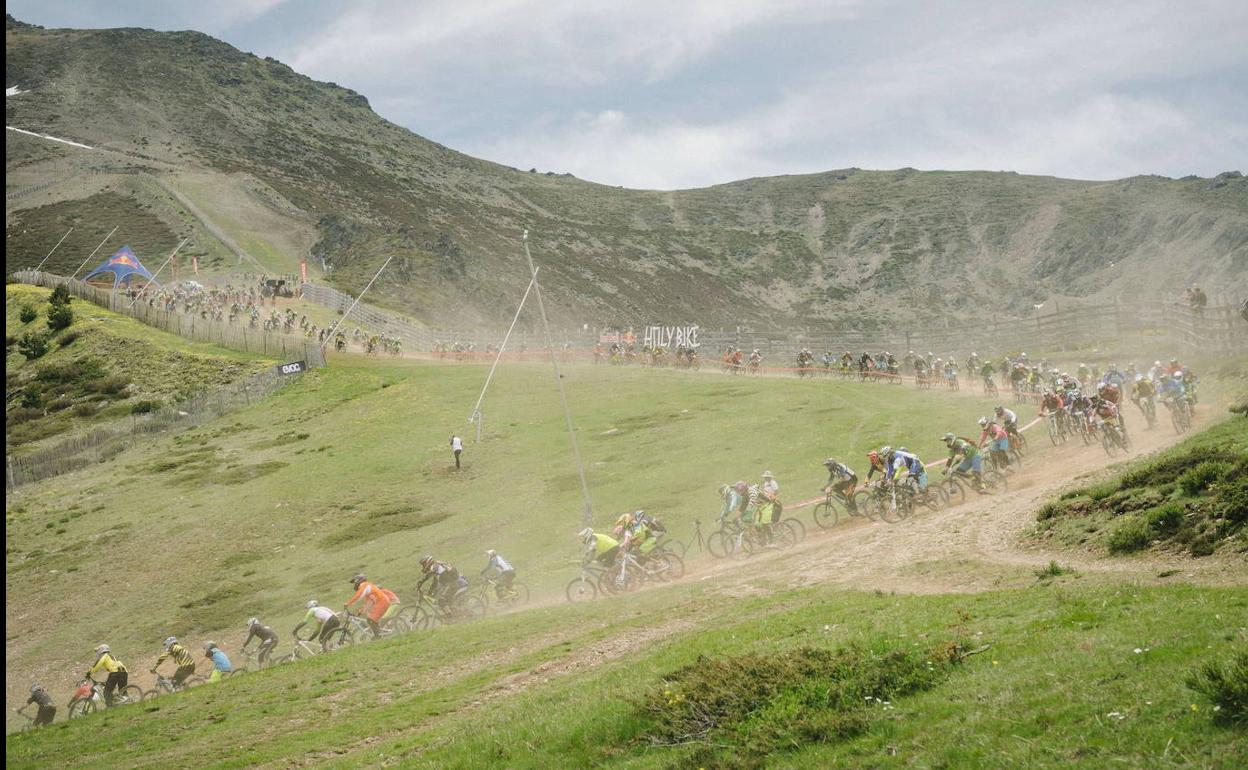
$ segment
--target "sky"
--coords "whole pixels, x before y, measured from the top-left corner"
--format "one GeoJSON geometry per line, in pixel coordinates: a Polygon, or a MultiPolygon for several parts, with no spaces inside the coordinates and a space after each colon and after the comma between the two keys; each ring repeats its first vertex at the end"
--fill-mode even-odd
{"type": "Polygon", "coordinates": [[[605,184],[664,189],[699,187],[750,177],[851,168],[985,169],[1086,179],[1111,179],[1143,174],[1210,176],[1244,168],[1248,149],[1248,7],[1246,0],[928,0],[353,0],[8,0],[6,11],[23,21],[50,27],[139,26],[165,30],[196,29],[261,56],[271,56],[316,79],[335,82],[363,93],[381,116],[451,148],[518,168],[569,174],[605,184]]]}

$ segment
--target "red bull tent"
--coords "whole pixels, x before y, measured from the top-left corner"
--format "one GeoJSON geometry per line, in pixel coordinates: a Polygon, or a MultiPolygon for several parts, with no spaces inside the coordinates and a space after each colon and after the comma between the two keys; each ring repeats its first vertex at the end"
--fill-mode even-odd
{"type": "Polygon", "coordinates": [[[124,282],[128,288],[135,276],[145,279],[147,283],[156,284],[153,276],[142,264],[129,246],[124,246],[119,250],[109,257],[100,265],[85,276],[83,280],[88,281],[95,277],[109,273],[113,273],[113,288],[124,282]]]}

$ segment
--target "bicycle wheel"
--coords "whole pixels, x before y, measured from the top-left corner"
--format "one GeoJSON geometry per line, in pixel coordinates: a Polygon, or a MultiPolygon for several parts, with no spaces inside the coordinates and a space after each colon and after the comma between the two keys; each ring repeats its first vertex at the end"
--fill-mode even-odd
{"type": "Polygon", "coordinates": [[[1108,428],[1103,428],[1101,431],[1101,443],[1104,450],[1111,458],[1117,448],[1116,443],[1112,434],[1112,430],[1108,428]]]}
{"type": "Polygon", "coordinates": [[[120,694],[124,696],[130,702],[139,702],[142,700],[143,690],[137,685],[130,684],[120,690],[120,694]]]}
{"type": "Polygon", "coordinates": [[[1008,482],[1005,475],[998,471],[989,469],[984,471],[982,476],[985,488],[992,494],[999,494],[1008,491],[1008,482]]]}
{"type": "Polygon", "coordinates": [[[677,553],[670,551],[666,551],[661,554],[662,559],[667,563],[667,579],[676,580],[683,578],[685,571],[685,565],[683,560],[677,553]]]}
{"type": "Polygon", "coordinates": [[[81,698],[71,702],[68,707],[68,718],[72,719],[93,713],[96,709],[94,701],[90,698],[81,698]]]}
{"type": "Polygon", "coordinates": [[[157,697],[160,693],[159,689],[154,688],[147,690],[143,691],[140,697],[140,701],[147,701],[157,697]]]}
{"type": "Polygon", "coordinates": [[[511,585],[511,594],[501,599],[497,599],[497,603],[501,606],[520,606],[528,603],[530,599],[530,590],[526,583],[518,581],[514,581],[511,585]]]}
{"type": "Polygon", "coordinates": [[[948,501],[950,506],[956,506],[965,503],[966,499],[966,492],[964,487],[957,478],[949,477],[943,480],[939,485],[948,501]]]}
{"type": "Polygon", "coordinates": [[[1060,441],[1060,437],[1057,425],[1056,420],[1052,418],[1048,418],[1045,422],[1048,435],[1052,444],[1055,446],[1059,445],[1060,441]]]}
{"type": "Polygon", "coordinates": [[[708,537],[706,543],[708,551],[714,558],[727,558],[732,555],[734,548],[734,538],[721,529],[711,533],[708,537]]]}
{"type": "Polygon", "coordinates": [[[902,494],[894,495],[888,494],[884,495],[876,496],[873,500],[876,510],[881,519],[890,524],[897,523],[906,515],[902,508],[902,494]]]}
{"type": "Polygon", "coordinates": [[[484,616],[486,612],[486,606],[479,596],[466,596],[460,599],[459,605],[456,609],[456,619],[462,621],[475,620],[484,616]]]}
{"type": "Polygon", "coordinates": [[[784,520],[770,525],[771,542],[775,544],[778,548],[786,550],[795,546],[798,541],[796,532],[784,520]]]}
{"type": "Polygon", "coordinates": [[[229,676],[231,678],[247,674],[249,670],[246,666],[233,669],[229,676]]]}
{"type": "MultiPolygon", "coordinates": [[[[344,647],[352,646],[356,640],[355,635],[348,627],[339,627],[331,632],[326,640],[325,647],[327,651],[337,649],[344,647]]],[[[295,655],[300,658],[310,655],[302,645],[297,645],[295,655]]],[[[371,633],[364,638],[371,638],[371,633]]]]}
{"type": "Polygon", "coordinates": [[[813,514],[815,524],[819,527],[825,529],[830,529],[836,525],[841,514],[838,506],[830,501],[825,500],[815,506],[813,514]]]}
{"type": "Polygon", "coordinates": [[[853,494],[853,499],[857,513],[850,513],[850,515],[864,516],[873,522],[878,520],[878,512],[870,494],[864,490],[859,490],[853,494]]]}
{"type": "Polygon", "coordinates": [[[598,591],[595,583],[584,578],[580,577],[571,581],[565,589],[565,594],[569,602],[575,603],[580,602],[589,601],[597,597],[598,591]]]}
{"type": "Polygon", "coordinates": [[[806,537],[806,529],[803,523],[798,519],[790,517],[784,520],[784,522],[789,528],[794,530],[798,542],[804,541],[806,537]]]}

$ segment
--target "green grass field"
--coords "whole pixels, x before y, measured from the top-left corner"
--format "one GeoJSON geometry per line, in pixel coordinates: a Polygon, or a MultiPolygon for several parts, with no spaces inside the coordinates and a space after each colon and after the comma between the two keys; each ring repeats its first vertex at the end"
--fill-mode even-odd
{"type": "MultiPolygon", "coordinates": [[[[551,373],[540,363],[502,367],[484,404],[484,441],[472,443],[467,419],[486,369],[346,356],[260,404],[121,455],[108,466],[49,480],[6,501],[6,573],[12,587],[6,598],[8,702],[16,707],[32,678],[63,694],[90,662],[93,645],[106,640],[142,683],[165,635],[215,640],[234,653],[253,614],[287,634],[310,597],[331,605],[349,597],[348,575],[360,569],[404,597],[418,578],[418,556],[431,552],[475,574],[486,546],[500,549],[551,606],[368,646],[7,740],[7,759],[23,767],[55,761],[82,767],[254,766],[322,759],[348,768],[401,758],[413,766],[731,766],[759,761],[745,727],[739,750],[651,746],[655,725],[636,702],[697,654],[775,653],[799,647],[927,650],[957,637],[994,646],[948,671],[932,688],[852,716],[857,731],[777,755],[781,765],[1067,766],[1147,765],[1159,757],[1180,766],[1222,766],[1244,736],[1213,727],[1181,679],[1187,667],[1245,642],[1243,588],[1141,588],[1110,579],[1047,578],[1032,588],[978,594],[905,597],[819,587],[797,591],[762,567],[743,574],[744,588],[723,580],[694,581],[590,606],[564,605],[560,589],[574,574],[582,501],[551,373]],[[446,441],[458,429],[468,440],[464,470],[456,474],[446,441]]],[[[860,467],[865,450],[889,441],[935,460],[944,430],[969,433],[989,402],[898,387],[573,366],[565,379],[592,490],[597,527],[638,506],[654,512],[682,539],[717,512],[716,485],[774,470],[790,503],[818,495],[828,454],[860,467]]]]}

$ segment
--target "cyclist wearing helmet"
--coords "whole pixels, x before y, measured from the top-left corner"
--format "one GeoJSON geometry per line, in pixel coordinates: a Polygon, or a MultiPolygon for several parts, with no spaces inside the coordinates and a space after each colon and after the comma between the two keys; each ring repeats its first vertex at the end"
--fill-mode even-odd
{"type": "Polygon", "coordinates": [[[598,533],[587,527],[578,533],[578,537],[585,547],[582,563],[588,564],[594,561],[604,567],[608,567],[612,565],[620,552],[619,543],[609,535],[598,533]]]}
{"type": "Polygon", "coordinates": [[[128,683],[128,672],[125,666],[112,655],[110,647],[105,643],[95,647],[96,659],[84,678],[91,679],[93,675],[102,670],[109,673],[104,684],[104,697],[106,706],[112,706],[114,697],[114,692],[123,691],[128,683]]]}
{"type": "Polygon", "coordinates": [[[175,689],[183,686],[186,679],[195,673],[195,662],[192,655],[186,647],[178,641],[177,637],[171,636],[164,640],[164,649],[149,672],[155,674],[160,665],[167,659],[172,659],[177,666],[172,679],[175,689]]]}
{"type": "Polygon", "coordinates": [[[872,450],[867,453],[867,457],[869,461],[870,465],[867,477],[868,484],[877,472],[885,476],[887,472],[884,460],[879,452],[872,450]]]}
{"type": "Polygon", "coordinates": [[[52,698],[40,684],[36,683],[31,685],[29,698],[21,708],[17,709],[17,713],[25,715],[24,712],[26,708],[33,704],[37,705],[37,712],[33,720],[33,728],[51,724],[56,714],[56,708],[52,698]]]}
{"type": "Polygon", "coordinates": [[[972,442],[964,438],[957,437],[952,433],[946,433],[941,439],[949,449],[950,453],[943,474],[948,475],[955,459],[961,458],[955,471],[964,474],[970,471],[975,490],[983,492],[982,471],[982,456],[977,446],[972,442]]]}
{"type": "Polygon", "coordinates": [[[1002,405],[997,405],[994,410],[996,420],[1005,430],[1008,436],[1012,438],[1020,436],[1017,423],[1018,417],[1016,413],[1012,410],[1007,408],[1002,405]]]}
{"type": "Polygon", "coordinates": [[[899,481],[904,474],[915,481],[920,492],[927,489],[928,479],[925,468],[918,456],[903,449],[893,450],[890,446],[882,450],[887,465],[886,480],[899,481]]]}
{"type": "Polygon", "coordinates": [[[327,651],[328,641],[333,631],[337,630],[341,625],[339,618],[331,609],[319,605],[318,600],[311,600],[305,605],[308,611],[303,620],[291,633],[297,638],[299,629],[306,625],[315,624],[315,630],[308,638],[309,640],[316,639],[321,644],[322,652],[327,651]]]}
{"type": "Polygon", "coordinates": [[[398,610],[398,600],[396,595],[392,592],[368,581],[364,573],[357,573],[350,581],[356,588],[356,592],[344,605],[344,610],[348,608],[359,600],[366,608],[365,617],[375,639],[381,634],[380,622],[392,616],[398,610]]]}
{"type": "Polygon", "coordinates": [[[268,661],[271,653],[278,643],[277,633],[269,626],[261,623],[258,618],[253,617],[247,621],[248,634],[241,648],[244,653],[253,638],[260,640],[258,651],[257,662],[259,666],[264,666],[268,661]]]}
{"type": "Polygon", "coordinates": [[[980,417],[979,424],[982,430],[977,446],[983,448],[990,440],[989,449],[994,462],[1001,467],[1006,467],[1010,466],[1009,453],[1009,439],[1006,430],[996,422],[986,417],[980,417]]]}
{"type": "Polygon", "coordinates": [[[832,458],[826,458],[823,464],[829,473],[828,481],[822,491],[837,494],[843,501],[851,513],[857,513],[856,503],[853,497],[853,493],[858,483],[858,478],[855,472],[846,465],[832,458]]]}
{"type": "Polygon", "coordinates": [[[764,523],[773,524],[780,520],[783,506],[779,496],[780,486],[769,469],[762,473],[763,480],[760,489],[763,500],[760,520],[764,523]]]}
{"type": "Polygon", "coordinates": [[[429,555],[424,555],[420,561],[423,575],[417,586],[417,592],[421,591],[425,583],[432,580],[434,585],[432,595],[442,608],[449,610],[457,596],[465,592],[468,587],[468,582],[452,564],[437,559],[429,555]]]}
{"type": "Polygon", "coordinates": [[[213,641],[208,641],[203,644],[206,658],[211,660],[214,668],[207,681],[210,683],[215,683],[219,681],[224,677],[232,672],[232,665],[227,655],[213,641]]]}
{"type": "Polygon", "coordinates": [[[497,596],[500,600],[512,595],[512,585],[516,576],[516,572],[513,566],[494,549],[489,549],[484,552],[488,559],[486,567],[480,572],[483,578],[492,578],[496,579],[495,590],[497,596]]]}

